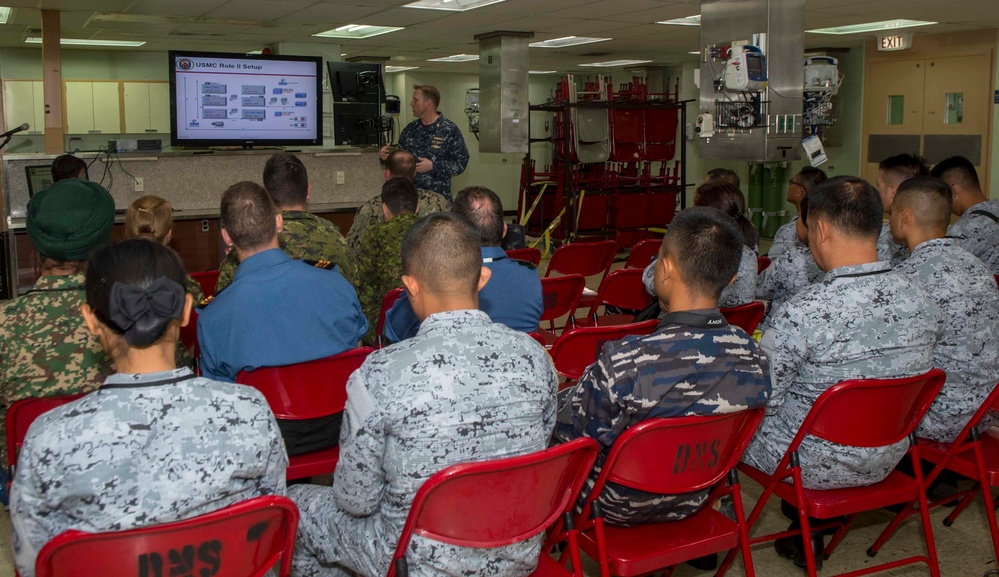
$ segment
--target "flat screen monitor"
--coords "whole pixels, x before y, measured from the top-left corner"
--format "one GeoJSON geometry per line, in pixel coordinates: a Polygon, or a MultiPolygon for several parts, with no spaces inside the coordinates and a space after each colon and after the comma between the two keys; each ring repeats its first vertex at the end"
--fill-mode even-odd
{"type": "Polygon", "coordinates": [[[203,52],[169,51],[171,113],[171,143],[175,146],[299,146],[322,145],[322,63],[320,57],[232,54],[203,52]]]}
{"type": "MultiPolygon", "coordinates": [[[[50,187],[54,183],[54,179],[52,175],[52,167],[50,163],[43,165],[29,165],[25,167],[29,198],[35,194],[50,187]]],[[[85,179],[89,179],[88,171],[85,166],[83,177],[85,179]]]]}
{"type": "Polygon", "coordinates": [[[378,127],[378,115],[373,112],[363,112],[355,110],[345,111],[335,108],[334,113],[334,137],[336,145],[362,146],[378,146],[382,144],[378,127]]]}
{"type": "Polygon", "coordinates": [[[381,66],[377,64],[348,62],[331,62],[327,62],[330,81],[330,85],[334,103],[367,103],[380,105],[384,99],[384,86],[381,71],[381,66]]]}

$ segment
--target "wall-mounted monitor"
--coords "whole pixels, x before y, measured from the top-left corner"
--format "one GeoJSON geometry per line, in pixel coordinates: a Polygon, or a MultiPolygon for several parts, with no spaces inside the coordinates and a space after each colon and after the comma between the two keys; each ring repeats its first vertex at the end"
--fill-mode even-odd
{"type": "Polygon", "coordinates": [[[169,51],[171,110],[171,144],[175,146],[306,146],[323,144],[322,115],[322,60],[318,57],[232,54],[201,52],[169,51]]]}
{"type": "Polygon", "coordinates": [[[337,62],[329,61],[327,63],[333,100],[334,104],[349,102],[354,103],[367,103],[380,105],[384,99],[384,87],[381,68],[379,64],[349,62],[337,62]]]}

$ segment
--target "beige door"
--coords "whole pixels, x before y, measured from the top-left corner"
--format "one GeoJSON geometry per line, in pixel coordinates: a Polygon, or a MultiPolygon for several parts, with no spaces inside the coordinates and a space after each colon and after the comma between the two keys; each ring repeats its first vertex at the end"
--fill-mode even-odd
{"type": "Polygon", "coordinates": [[[876,182],[878,164],[883,158],[904,152],[919,153],[921,149],[921,139],[924,123],[924,100],[926,64],[924,60],[907,60],[903,61],[875,62],[870,64],[870,85],[867,89],[867,130],[868,136],[866,161],[863,165],[863,178],[872,183],[876,182]]]}
{"type": "Polygon", "coordinates": [[[986,140],[989,136],[989,108],[992,104],[993,93],[990,84],[990,59],[986,54],[927,59],[925,69],[925,83],[922,154],[931,164],[953,155],[963,155],[976,164],[980,180],[986,187],[989,180],[986,140]]]}

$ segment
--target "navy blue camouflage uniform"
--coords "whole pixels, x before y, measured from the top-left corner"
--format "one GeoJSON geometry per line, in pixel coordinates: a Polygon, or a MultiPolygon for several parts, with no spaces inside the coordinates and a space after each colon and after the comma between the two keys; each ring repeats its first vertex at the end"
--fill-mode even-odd
{"type": "Polygon", "coordinates": [[[430,125],[424,125],[420,119],[412,120],[400,133],[398,144],[400,148],[409,152],[415,156],[418,162],[420,158],[429,159],[433,164],[433,168],[430,172],[417,174],[414,181],[417,188],[429,190],[439,193],[449,202],[453,201],[451,190],[451,178],[460,174],[466,169],[469,159],[469,154],[460,130],[455,123],[441,115],[430,125]]]}

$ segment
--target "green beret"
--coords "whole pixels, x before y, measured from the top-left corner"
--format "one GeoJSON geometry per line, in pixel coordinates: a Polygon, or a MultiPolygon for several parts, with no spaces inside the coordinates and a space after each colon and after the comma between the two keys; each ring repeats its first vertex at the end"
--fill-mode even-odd
{"type": "Polygon", "coordinates": [[[67,179],[56,182],[53,186],[34,195],[28,202],[26,228],[31,243],[41,255],[60,261],[75,261],[86,260],[98,248],[108,243],[115,216],[114,199],[100,184],[84,179],[67,179]]]}

